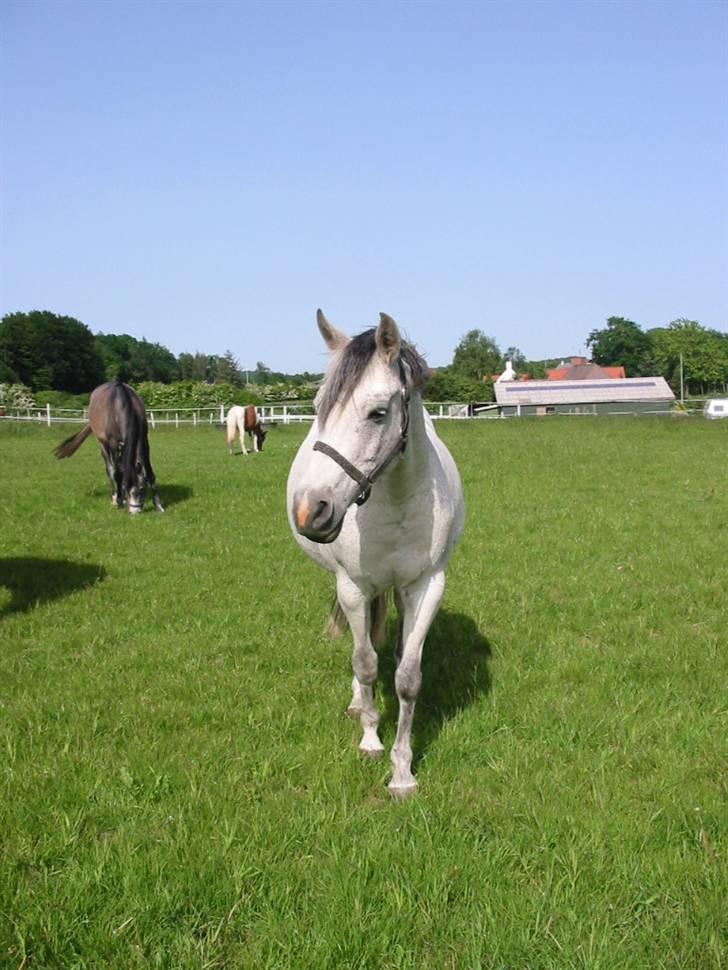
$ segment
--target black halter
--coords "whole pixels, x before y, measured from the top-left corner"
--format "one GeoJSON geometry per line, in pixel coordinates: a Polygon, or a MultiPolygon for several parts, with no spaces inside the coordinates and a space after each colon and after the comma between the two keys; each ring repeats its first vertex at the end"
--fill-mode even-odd
{"type": "Polygon", "coordinates": [[[400,393],[401,405],[401,417],[399,438],[395,445],[385,457],[368,476],[361,472],[338,451],[326,443],[320,440],[315,442],[312,450],[321,452],[334,460],[362,489],[353,501],[360,506],[366,502],[371,492],[372,487],[377,479],[384,471],[395,457],[404,454],[407,445],[409,425],[409,407],[410,395],[408,390],[405,370],[402,361],[398,359],[399,370],[401,383],[400,393]]]}

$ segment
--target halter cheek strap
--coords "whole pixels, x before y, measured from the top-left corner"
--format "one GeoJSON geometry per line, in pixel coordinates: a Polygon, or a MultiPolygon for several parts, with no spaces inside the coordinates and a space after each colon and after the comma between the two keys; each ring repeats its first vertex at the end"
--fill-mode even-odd
{"type": "Polygon", "coordinates": [[[321,452],[334,460],[362,489],[354,501],[359,507],[366,502],[370,495],[373,484],[395,457],[404,453],[407,444],[409,425],[409,393],[407,388],[406,375],[401,359],[398,360],[401,384],[400,392],[401,398],[401,418],[399,438],[394,447],[368,477],[360,471],[339,452],[325,442],[319,440],[314,443],[313,450],[321,452]]]}
{"type": "Polygon", "coordinates": [[[368,498],[375,479],[367,476],[362,473],[342,455],[335,449],[323,441],[319,440],[313,445],[313,450],[321,452],[329,457],[333,460],[354,480],[360,485],[361,491],[355,500],[357,505],[362,505],[368,498]]]}

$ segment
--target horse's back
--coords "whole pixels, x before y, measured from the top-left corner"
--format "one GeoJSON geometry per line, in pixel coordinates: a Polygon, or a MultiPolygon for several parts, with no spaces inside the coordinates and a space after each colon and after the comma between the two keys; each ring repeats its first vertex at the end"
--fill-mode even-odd
{"type": "Polygon", "coordinates": [[[249,403],[244,410],[244,427],[246,432],[252,432],[258,423],[258,418],[255,406],[249,403]]]}
{"type": "Polygon", "coordinates": [[[131,387],[120,381],[112,381],[98,386],[92,393],[89,400],[88,415],[93,432],[100,440],[112,443],[118,443],[126,437],[130,421],[135,416],[144,427],[146,420],[146,413],[142,400],[131,387]]]}

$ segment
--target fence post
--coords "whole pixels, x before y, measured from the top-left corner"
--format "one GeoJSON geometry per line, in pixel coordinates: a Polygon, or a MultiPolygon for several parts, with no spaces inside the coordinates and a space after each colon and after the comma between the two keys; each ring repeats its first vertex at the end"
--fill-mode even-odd
{"type": "Polygon", "coordinates": [[[154,412],[150,410],[150,421],[153,431],[155,428],[155,423],[154,412]]]}
{"type": "Polygon", "coordinates": [[[175,414],[175,422],[176,428],[179,428],[179,415],[177,411],[175,414]]]}
{"type": "Polygon", "coordinates": [[[193,412],[193,426],[196,427],[197,425],[197,411],[193,412]]]}
{"type": "Polygon", "coordinates": [[[46,408],[47,424],[50,429],[51,426],[51,408],[50,403],[46,403],[46,408]]]}

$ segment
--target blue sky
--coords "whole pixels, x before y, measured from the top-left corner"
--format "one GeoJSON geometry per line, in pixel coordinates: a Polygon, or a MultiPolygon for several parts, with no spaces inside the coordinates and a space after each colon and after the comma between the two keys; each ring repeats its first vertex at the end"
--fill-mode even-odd
{"type": "Polygon", "coordinates": [[[374,324],[381,309],[393,315],[434,366],[448,363],[462,334],[475,327],[534,359],[581,352],[587,335],[610,315],[625,315],[648,329],[684,315],[716,329],[728,330],[728,4],[712,2],[322,2],[210,3],[44,2],[2,0],[0,7],[0,219],[0,313],[45,309],[79,318],[94,331],[129,333],[181,351],[234,352],[245,368],[262,361],[276,371],[321,370],[325,359],[314,321],[317,306],[348,333],[374,324]]]}

